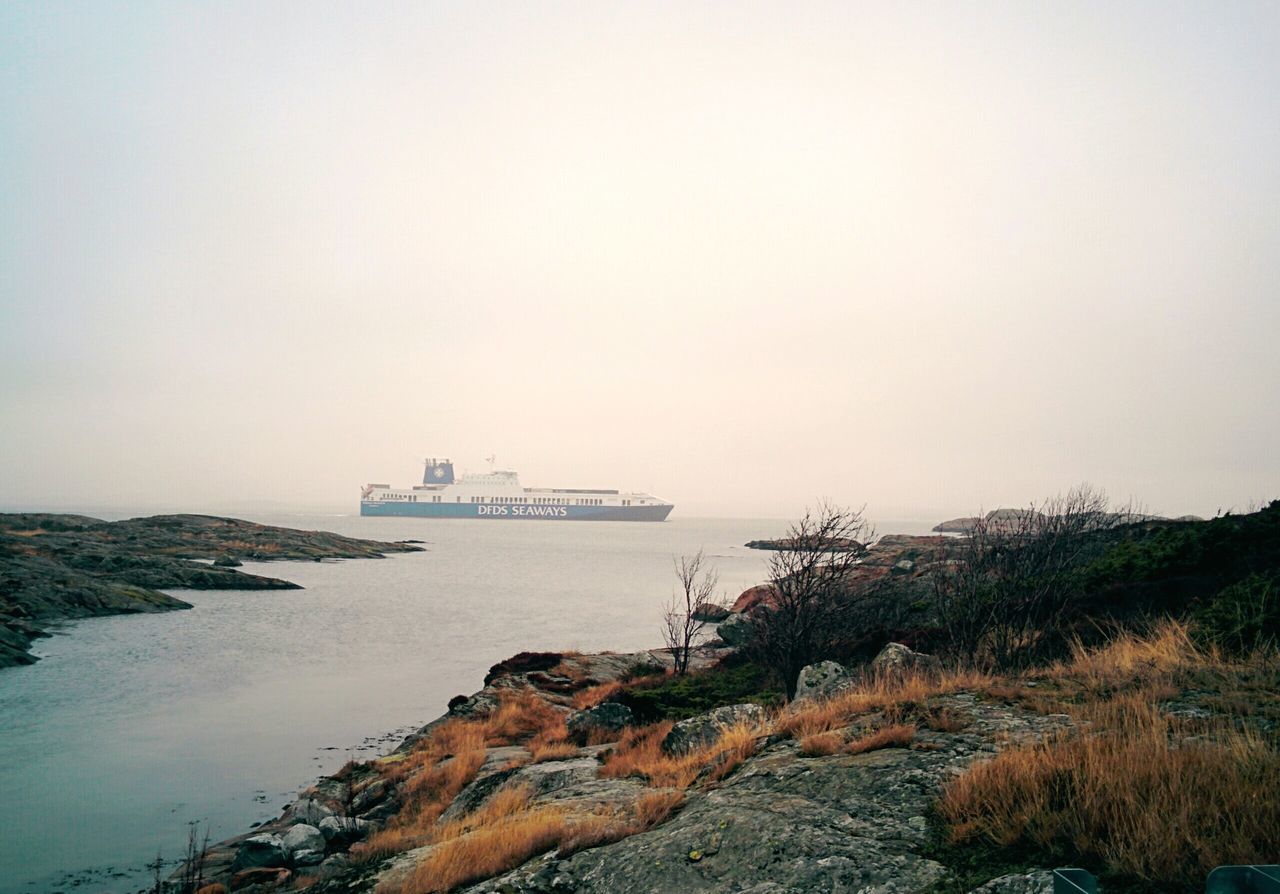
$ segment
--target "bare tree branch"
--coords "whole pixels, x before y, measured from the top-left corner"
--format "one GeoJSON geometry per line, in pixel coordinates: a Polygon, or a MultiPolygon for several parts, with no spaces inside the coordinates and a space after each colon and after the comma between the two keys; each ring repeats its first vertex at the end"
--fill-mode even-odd
{"type": "Polygon", "coordinates": [[[717,597],[718,575],[714,569],[707,567],[704,552],[700,549],[694,556],[680,556],[674,563],[679,589],[673,595],[663,617],[663,631],[664,641],[673,658],[675,674],[687,673],[692,649],[710,619],[712,610],[724,607],[717,597]]]}
{"type": "Polygon", "coordinates": [[[1084,484],[1066,493],[1021,510],[1000,510],[979,518],[967,538],[960,542],[949,565],[935,576],[935,598],[951,652],[958,657],[999,667],[1022,665],[1043,655],[1061,635],[1062,616],[1079,590],[1079,572],[1085,552],[1097,542],[1096,533],[1134,522],[1139,516],[1130,506],[1112,510],[1105,495],[1084,484]]]}
{"type": "Polygon", "coordinates": [[[770,560],[770,578],[774,594],[753,613],[753,647],[759,659],[782,679],[789,699],[793,697],[800,671],[815,660],[840,629],[842,616],[848,606],[845,598],[849,573],[859,560],[863,550],[849,547],[851,541],[864,545],[876,535],[864,516],[864,509],[850,510],[822,502],[789,527],[785,544],[790,548],[774,552],[770,560]]]}

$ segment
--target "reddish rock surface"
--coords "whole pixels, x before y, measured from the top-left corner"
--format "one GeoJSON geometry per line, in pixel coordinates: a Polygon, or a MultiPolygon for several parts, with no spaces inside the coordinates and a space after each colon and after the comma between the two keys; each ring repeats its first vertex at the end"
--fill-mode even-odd
{"type": "Polygon", "coordinates": [[[231,890],[235,891],[254,885],[281,885],[289,880],[291,873],[288,869],[272,867],[258,867],[244,870],[235,874],[231,881],[231,890]]]}
{"type": "Polygon", "coordinates": [[[747,613],[763,603],[767,603],[774,597],[776,590],[772,584],[761,584],[745,590],[737,599],[731,607],[731,613],[747,613]]]}

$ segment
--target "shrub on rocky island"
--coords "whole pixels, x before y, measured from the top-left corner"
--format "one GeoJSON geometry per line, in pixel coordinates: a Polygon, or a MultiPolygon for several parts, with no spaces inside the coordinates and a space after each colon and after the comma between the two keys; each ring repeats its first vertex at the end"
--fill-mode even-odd
{"type": "Polygon", "coordinates": [[[779,705],[783,699],[781,687],[771,679],[766,669],[748,660],[735,656],[716,666],[679,676],[649,676],[629,684],[620,685],[608,698],[630,708],[639,723],[651,723],[663,720],[682,720],[723,706],[748,702],[768,706],[779,705]]]}

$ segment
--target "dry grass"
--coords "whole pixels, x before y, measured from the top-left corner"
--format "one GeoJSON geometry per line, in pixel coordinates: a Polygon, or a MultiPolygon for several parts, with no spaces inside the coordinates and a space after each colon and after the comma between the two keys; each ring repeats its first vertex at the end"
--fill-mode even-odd
{"type": "Polygon", "coordinates": [[[669,755],[662,750],[661,743],[674,724],[666,722],[626,731],[618,745],[606,758],[599,774],[606,777],[643,777],[652,787],[686,790],[705,769],[710,781],[719,781],[727,776],[755,751],[757,740],[768,732],[764,726],[741,724],[725,730],[716,742],[684,755],[669,755]]]}
{"type": "Polygon", "coordinates": [[[473,780],[485,759],[485,749],[477,748],[458,753],[448,758],[411,778],[405,788],[406,799],[412,801],[430,801],[447,805],[458,792],[473,780]]]}
{"type": "Polygon", "coordinates": [[[939,708],[927,709],[922,713],[921,720],[924,726],[936,732],[953,733],[961,731],[969,727],[972,723],[971,718],[949,708],[939,708]]]}
{"type": "Polygon", "coordinates": [[[409,753],[373,763],[381,777],[399,786],[405,803],[399,814],[384,828],[351,849],[354,860],[368,863],[424,844],[436,844],[441,854],[417,882],[423,892],[454,877],[474,846],[488,848],[486,836],[500,829],[510,833],[510,849],[498,848],[493,857],[497,862],[546,840],[560,841],[571,827],[587,834],[591,825],[639,829],[636,818],[577,817],[572,823],[550,808],[530,808],[525,793],[501,791],[473,814],[443,826],[437,821],[455,798],[475,777],[486,759],[486,748],[525,742],[534,763],[568,758],[578,754],[578,747],[568,741],[563,712],[529,692],[507,696],[489,716],[472,720],[452,719],[438,726],[409,753]],[[451,850],[440,851],[445,843],[464,839],[471,843],[450,845],[451,850]],[[472,833],[485,833],[471,842],[472,833]]]}
{"type": "Polygon", "coordinates": [[[563,730],[564,716],[546,701],[531,693],[520,693],[503,699],[496,710],[478,722],[483,732],[486,744],[491,746],[508,745],[540,735],[554,738],[558,730],[563,730]]]}
{"type": "Polygon", "coordinates": [[[403,894],[429,894],[446,891],[502,873],[555,846],[565,837],[568,826],[565,811],[559,808],[542,807],[509,814],[493,822],[437,844],[416,868],[402,889],[403,894]]]}
{"type": "Polygon", "coordinates": [[[902,724],[893,724],[872,731],[849,742],[844,748],[845,753],[854,755],[876,750],[895,747],[904,748],[909,746],[914,740],[917,730],[914,725],[902,724]]]}
{"type": "Polygon", "coordinates": [[[351,855],[359,862],[370,862],[424,844],[430,838],[432,827],[461,790],[474,779],[485,759],[483,746],[456,754],[437,765],[432,763],[425,766],[405,785],[405,806],[390,824],[351,849],[351,855]]]}
{"type": "Polygon", "coordinates": [[[1144,880],[1171,891],[1199,889],[1206,873],[1217,865],[1271,860],[1280,849],[1280,743],[1239,722],[1244,718],[1273,715],[1280,706],[1276,693],[1280,670],[1275,653],[1260,653],[1234,663],[1197,646],[1185,624],[1167,620],[1143,635],[1125,631],[1098,648],[1075,645],[1068,659],[1029,675],[1026,682],[989,687],[987,693],[1045,712],[1069,712],[1084,724],[1038,743],[1011,746],[992,761],[977,766],[948,786],[939,807],[955,843],[984,839],[1001,847],[1034,846],[1064,860],[1094,860],[1116,874],[1144,880]],[[1218,715],[1194,720],[1164,714],[1159,703],[1172,698],[1216,711],[1218,715]]]}
{"type": "Polygon", "coordinates": [[[597,706],[615,695],[623,689],[622,683],[615,680],[591,686],[576,693],[573,699],[574,708],[581,710],[597,706]]]}
{"type": "Polygon", "coordinates": [[[1068,660],[1054,664],[1034,675],[1037,679],[1053,681],[1068,681],[1082,687],[1090,696],[1103,696],[1128,687],[1171,681],[1179,672],[1193,667],[1200,668],[1224,665],[1217,655],[1203,651],[1195,644],[1185,623],[1166,619],[1145,635],[1128,632],[1121,633],[1099,648],[1087,648],[1077,641],[1068,660]]]}
{"type": "Polygon", "coordinates": [[[616,842],[649,829],[664,821],[683,802],[684,796],[681,791],[655,791],[643,794],[638,798],[629,813],[609,813],[595,814],[576,824],[572,832],[558,847],[558,857],[564,859],[580,851],[616,842]]]}
{"type": "MultiPolygon", "coordinates": [[[[1090,735],[1062,733],[1037,744],[1012,747],[948,785],[939,806],[956,844],[981,837],[1002,847],[1029,843],[1059,856],[1100,860],[1110,871],[1174,887],[1202,885],[1205,874],[1219,864],[1267,862],[1280,852],[1280,751],[1257,734],[1222,726],[1210,735],[1189,736],[1184,724],[1165,715],[1139,694],[1103,702],[1088,709],[1091,721],[1090,735]]],[[[1140,650],[1120,654],[1141,655],[1140,650]]]]}
{"type": "Polygon", "coordinates": [[[882,675],[868,676],[856,685],[828,700],[808,702],[779,716],[775,724],[775,732],[804,739],[847,727],[854,717],[876,711],[899,712],[903,706],[923,704],[927,699],[964,690],[982,689],[992,685],[993,680],[988,674],[970,670],[951,670],[936,674],[882,675]]]}
{"type": "Polygon", "coordinates": [[[644,775],[642,768],[649,766],[662,757],[661,742],[675,725],[671,722],[663,722],[642,727],[633,727],[624,731],[616,747],[606,755],[599,773],[602,777],[621,778],[644,775]]]}
{"type": "Polygon", "coordinates": [[[684,802],[684,793],[677,791],[656,791],[642,794],[636,801],[635,808],[636,817],[646,829],[657,825],[666,820],[673,811],[684,802]]]}
{"type": "Polygon", "coordinates": [[[439,843],[457,838],[476,829],[492,826],[518,814],[527,812],[530,807],[530,791],[526,786],[521,785],[501,788],[475,810],[471,813],[447,823],[435,825],[426,839],[427,843],[439,843]]]}
{"type": "Polygon", "coordinates": [[[617,841],[648,829],[665,820],[684,798],[681,792],[651,792],[640,796],[629,810],[574,814],[561,807],[530,805],[528,789],[521,787],[501,790],[475,812],[460,820],[435,828],[428,841],[435,845],[404,885],[399,894],[436,894],[497,875],[521,864],[536,855],[555,848],[564,856],[592,847],[617,841]]]}
{"type": "Polygon", "coordinates": [[[576,756],[579,752],[579,748],[571,742],[550,742],[530,746],[531,757],[534,764],[571,758],[576,756]]]}
{"type": "Polygon", "coordinates": [[[533,695],[521,694],[504,700],[489,717],[475,720],[452,719],[437,727],[404,758],[375,764],[385,779],[401,785],[405,805],[392,823],[352,849],[352,856],[362,862],[372,861],[424,844],[436,834],[433,826],[462,789],[474,779],[485,760],[487,746],[512,744],[523,737],[538,742],[544,755],[549,755],[556,746],[552,738],[564,733],[562,714],[533,695]]]}
{"type": "Polygon", "coordinates": [[[1028,674],[1024,680],[1006,680],[984,687],[983,694],[1041,713],[1066,713],[1083,718],[1096,704],[1135,694],[1152,704],[1175,699],[1224,715],[1280,721],[1280,653],[1267,649],[1234,661],[1224,660],[1216,651],[1198,648],[1185,623],[1166,620],[1144,635],[1122,631],[1101,647],[1087,648],[1076,642],[1068,659],[1028,674]]]}
{"type": "Polygon", "coordinates": [[[821,732],[802,737],[799,742],[799,750],[800,754],[807,757],[826,756],[837,753],[844,747],[846,739],[844,735],[838,731],[821,732]]]}

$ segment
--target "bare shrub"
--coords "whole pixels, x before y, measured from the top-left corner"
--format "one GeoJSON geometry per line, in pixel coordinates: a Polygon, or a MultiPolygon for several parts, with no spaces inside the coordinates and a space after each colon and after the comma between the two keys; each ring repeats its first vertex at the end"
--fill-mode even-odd
{"type": "Polygon", "coordinates": [[[821,656],[839,634],[850,605],[846,597],[847,578],[861,555],[861,548],[851,548],[851,543],[864,544],[875,535],[862,510],[851,510],[823,503],[791,525],[784,540],[788,548],[773,551],[769,560],[772,596],[753,611],[753,649],[759,661],[782,680],[788,700],[794,697],[800,671],[821,656]]]}
{"type": "Polygon", "coordinates": [[[1070,602],[1081,591],[1081,559],[1097,544],[1099,533],[1137,519],[1132,509],[1112,510],[1105,495],[1083,484],[1067,493],[1021,510],[1002,511],[979,518],[967,536],[960,540],[951,561],[934,575],[936,605],[951,655],[969,662],[1002,668],[1024,666],[1044,658],[1064,641],[1063,624],[1070,602]]]}
{"type": "Polygon", "coordinates": [[[680,589],[673,595],[663,617],[663,636],[665,644],[673,658],[675,674],[681,675],[687,672],[692,649],[709,620],[708,611],[723,608],[722,601],[717,598],[718,576],[715,570],[707,567],[704,552],[700,549],[695,555],[681,557],[675,561],[675,569],[680,589]]]}

